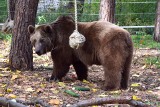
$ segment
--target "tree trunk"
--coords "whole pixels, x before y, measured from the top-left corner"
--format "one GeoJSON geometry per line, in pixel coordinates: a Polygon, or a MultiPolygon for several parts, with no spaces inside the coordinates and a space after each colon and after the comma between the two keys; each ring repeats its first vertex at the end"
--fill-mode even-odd
{"type": "Polygon", "coordinates": [[[157,10],[155,24],[154,37],[154,39],[155,41],[160,42],[160,0],[157,0],[157,10]]]}
{"type": "Polygon", "coordinates": [[[17,0],[7,0],[8,4],[7,2],[8,6],[8,17],[4,24],[3,24],[2,28],[2,32],[8,33],[12,33],[12,31],[14,24],[14,19],[15,9],[15,5],[17,0]]]}
{"type": "MultiPolygon", "coordinates": [[[[78,17],[82,17],[81,16],[83,13],[84,4],[84,0],[77,0],[77,13],[78,17]]],[[[66,7],[66,8],[69,12],[71,16],[72,15],[74,17],[75,10],[75,6],[74,8],[75,4],[74,0],[70,0],[66,7]]]]}
{"type": "Polygon", "coordinates": [[[33,68],[33,62],[32,47],[30,43],[29,36],[29,34],[27,30],[28,25],[35,25],[35,21],[37,9],[38,3],[39,0],[17,0],[15,10],[15,15],[14,20],[15,24],[13,29],[13,33],[11,47],[9,58],[9,63],[12,70],[32,70],[33,68]]]}
{"type": "Polygon", "coordinates": [[[115,11],[115,0],[101,0],[100,6],[99,17],[100,20],[108,21],[114,23],[115,21],[115,15],[114,17],[115,11]]]}
{"type": "Polygon", "coordinates": [[[9,5],[8,3],[9,11],[8,9],[9,13],[7,14],[9,14],[8,18],[12,20],[14,20],[15,9],[15,5],[17,0],[9,0],[9,5]]]}

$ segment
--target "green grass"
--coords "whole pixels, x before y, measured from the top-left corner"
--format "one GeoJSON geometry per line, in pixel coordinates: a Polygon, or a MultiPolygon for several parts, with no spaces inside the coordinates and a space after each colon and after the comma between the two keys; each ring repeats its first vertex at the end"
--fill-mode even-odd
{"type": "Polygon", "coordinates": [[[160,68],[160,58],[156,56],[149,56],[151,57],[147,57],[145,60],[147,66],[155,66],[156,68],[160,68]]]}
{"type": "Polygon", "coordinates": [[[132,35],[132,37],[134,44],[134,48],[149,48],[160,49],[160,43],[158,43],[153,40],[153,36],[152,35],[140,34],[138,35],[132,35]]]}
{"type": "MultiPolygon", "coordinates": [[[[136,49],[140,48],[144,48],[155,49],[160,49],[160,43],[158,43],[153,40],[153,36],[151,35],[145,35],[147,34],[141,32],[141,33],[136,34],[138,35],[132,35],[132,39],[134,43],[134,48],[138,48],[136,49]]],[[[148,56],[148,57],[144,59],[146,60],[144,60],[147,66],[151,67],[152,66],[157,67],[155,68],[160,68],[160,58],[157,56],[148,56]]]]}
{"type": "Polygon", "coordinates": [[[8,34],[0,33],[0,40],[12,41],[11,40],[12,37],[11,34],[8,34]]]}
{"type": "MultiPolygon", "coordinates": [[[[160,49],[160,43],[155,42],[153,39],[152,35],[138,34],[140,35],[132,35],[132,39],[134,43],[134,48],[149,48],[160,49]]],[[[9,40],[10,42],[11,38],[11,34],[8,34],[0,33],[0,40],[7,40],[8,41],[9,40]]]]}

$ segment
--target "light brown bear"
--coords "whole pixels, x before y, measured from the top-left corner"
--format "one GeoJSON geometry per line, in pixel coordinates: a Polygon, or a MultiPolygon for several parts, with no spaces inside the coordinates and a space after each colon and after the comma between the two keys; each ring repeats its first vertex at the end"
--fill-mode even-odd
{"type": "Polygon", "coordinates": [[[53,71],[52,75],[50,79],[61,80],[66,74],[69,70],[69,65],[73,65],[77,74],[79,80],[87,79],[88,73],[87,74],[88,69],[88,65],[90,66],[94,64],[102,65],[104,69],[104,73],[105,83],[103,87],[104,90],[127,89],[128,85],[130,69],[132,60],[133,50],[133,46],[132,41],[130,35],[127,31],[122,28],[115,25],[109,22],[104,21],[84,22],[78,22],[78,31],[83,34],[86,40],[82,46],[77,49],[72,49],[69,45],[69,37],[73,32],[75,28],[75,23],[72,17],[66,16],[60,16],[57,20],[50,24],[42,25],[36,28],[30,25],[28,28],[30,35],[30,40],[35,48],[35,51],[39,56],[48,52],[51,52],[52,59],[54,64],[53,71]]]}

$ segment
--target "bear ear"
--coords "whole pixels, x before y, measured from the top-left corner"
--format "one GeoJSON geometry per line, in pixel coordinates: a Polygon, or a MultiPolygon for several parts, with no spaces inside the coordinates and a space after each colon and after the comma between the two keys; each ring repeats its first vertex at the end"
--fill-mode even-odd
{"type": "Polygon", "coordinates": [[[31,34],[35,31],[35,27],[31,25],[30,26],[29,24],[28,29],[29,34],[31,34]]]}
{"type": "Polygon", "coordinates": [[[50,25],[46,25],[44,28],[44,32],[48,33],[52,33],[52,27],[50,25]]]}

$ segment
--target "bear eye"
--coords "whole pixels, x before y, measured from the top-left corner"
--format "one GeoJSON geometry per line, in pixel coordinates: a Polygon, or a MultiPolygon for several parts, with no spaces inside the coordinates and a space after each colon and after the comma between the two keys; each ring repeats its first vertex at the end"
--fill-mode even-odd
{"type": "Polygon", "coordinates": [[[34,41],[33,39],[32,45],[34,46],[36,42],[36,38],[34,41]]]}

